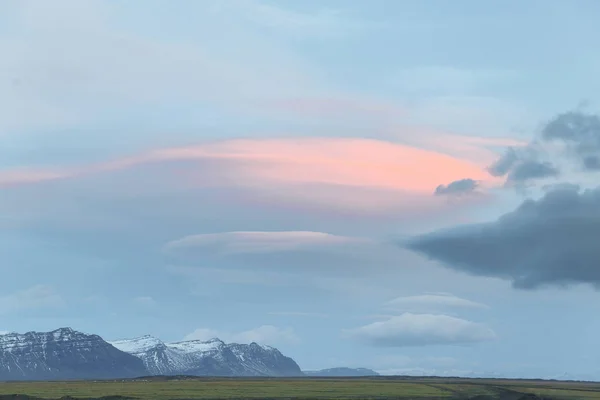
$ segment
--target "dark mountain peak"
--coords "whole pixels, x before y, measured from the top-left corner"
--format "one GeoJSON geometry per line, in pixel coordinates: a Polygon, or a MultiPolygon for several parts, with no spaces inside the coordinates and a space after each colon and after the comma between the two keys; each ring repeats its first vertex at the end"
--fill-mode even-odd
{"type": "Polygon", "coordinates": [[[12,333],[0,336],[0,380],[36,380],[106,378],[134,377],[143,375],[147,372],[141,360],[112,346],[97,335],[90,335],[68,328],[60,328],[49,332],[38,332],[32,331],[24,334],[12,333]]]}
{"type": "Polygon", "coordinates": [[[258,342],[252,342],[248,344],[242,343],[230,343],[229,346],[234,346],[243,347],[251,349],[262,350],[278,350],[272,347],[257,343],[258,342]]]}
{"type": "Polygon", "coordinates": [[[71,334],[76,332],[75,330],[70,327],[62,327],[51,331],[51,333],[66,334],[71,334]]]}
{"type": "Polygon", "coordinates": [[[42,333],[42,335],[50,336],[55,340],[72,340],[76,338],[82,338],[97,339],[95,340],[102,339],[98,335],[92,334],[87,334],[80,331],[75,330],[69,327],[60,328],[46,333],[42,333]]]}
{"type": "Polygon", "coordinates": [[[251,343],[247,345],[241,344],[237,344],[241,346],[246,346],[252,350],[253,351],[258,351],[262,350],[262,348],[259,344],[255,342],[251,342],[251,343]]]}
{"type": "Polygon", "coordinates": [[[265,347],[255,342],[252,342],[248,345],[252,348],[259,349],[266,349],[265,347]]]}
{"type": "Polygon", "coordinates": [[[207,343],[221,344],[225,344],[226,343],[217,337],[214,337],[210,339],[205,341],[197,340],[195,341],[207,343]]]}

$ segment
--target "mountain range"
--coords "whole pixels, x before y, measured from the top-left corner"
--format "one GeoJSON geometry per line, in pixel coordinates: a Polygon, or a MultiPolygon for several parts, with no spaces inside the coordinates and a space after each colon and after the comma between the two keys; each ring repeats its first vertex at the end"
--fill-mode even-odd
{"type": "Polygon", "coordinates": [[[158,339],[151,336],[144,336],[139,338],[109,342],[116,348],[141,359],[149,374],[154,375],[246,376],[301,376],[302,372],[294,360],[285,356],[275,348],[254,343],[246,344],[227,344],[216,338],[206,341],[194,340],[170,343],[165,343],[158,339]]]}
{"type": "MultiPolygon", "coordinates": [[[[193,340],[167,343],[151,336],[144,336],[132,339],[106,341],[97,335],[84,333],[68,328],[61,328],[50,332],[7,333],[0,336],[0,380],[55,380],[131,378],[152,375],[238,376],[305,376],[299,366],[292,358],[285,356],[276,348],[255,343],[246,344],[226,343],[216,338],[206,341],[193,340]]],[[[373,371],[361,369],[334,368],[329,370],[306,372],[310,376],[347,376],[372,375],[373,371]]]]}

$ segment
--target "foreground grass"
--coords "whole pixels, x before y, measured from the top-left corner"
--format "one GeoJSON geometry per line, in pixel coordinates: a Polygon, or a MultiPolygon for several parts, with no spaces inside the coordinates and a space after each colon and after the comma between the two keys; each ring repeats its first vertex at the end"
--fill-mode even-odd
{"type": "Polygon", "coordinates": [[[530,393],[562,399],[600,399],[600,385],[552,382],[526,381],[422,379],[411,380],[401,379],[224,379],[205,379],[154,381],[102,381],[92,382],[86,381],[64,382],[18,382],[0,383],[0,395],[21,394],[51,399],[56,399],[66,396],[81,398],[97,398],[105,396],[122,396],[148,400],[237,398],[270,399],[278,398],[313,399],[364,399],[368,398],[447,399],[466,398],[478,395],[497,396],[502,390],[524,393],[530,393]]]}
{"type": "Polygon", "coordinates": [[[241,380],[227,379],[223,380],[152,381],[146,382],[135,381],[125,382],[57,382],[11,383],[0,384],[0,394],[23,394],[47,398],[59,398],[65,396],[80,397],[99,397],[111,395],[118,395],[150,400],[181,399],[246,398],[312,398],[331,399],[383,397],[438,398],[448,397],[453,393],[449,391],[417,383],[376,381],[372,380],[241,380]]]}

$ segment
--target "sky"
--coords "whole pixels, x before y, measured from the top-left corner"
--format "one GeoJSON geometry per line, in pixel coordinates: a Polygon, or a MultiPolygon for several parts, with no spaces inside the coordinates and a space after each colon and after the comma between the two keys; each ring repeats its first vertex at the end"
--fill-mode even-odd
{"type": "Polygon", "coordinates": [[[600,4],[594,0],[558,1],[326,0],[81,1],[7,0],[0,3],[0,174],[1,331],[46,331],[66,326],[113,340],[149,334],[167,341],[218,337],[226,341],[263,343],[277,347],[306,370],[341,366],[371,368],[384,374],[600,378],[597,332],[600,328],[600,251],[594,240],[600,236],[600,122],[598,105],[600,56],[596,50],[600,4]]]}

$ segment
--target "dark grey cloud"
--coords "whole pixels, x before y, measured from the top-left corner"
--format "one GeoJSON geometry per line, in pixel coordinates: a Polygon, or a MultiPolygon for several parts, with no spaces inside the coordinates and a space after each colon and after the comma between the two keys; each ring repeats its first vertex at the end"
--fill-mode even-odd
{"type": "Polygon", "coordinates": [[[496,177],[503,176],[509,173],[515,164],[519,161],[519,157],[516,150],[512,147],[508,147],[505,152],[495,163],[488,167],[488,171],[491,175],[496,177]]]}
{"type": "Polygon", "coordinates": [[[436,196],[443,195],[459,195],[468,194],[474,192],[477,188],[479,184],[478,182],[474,180],[469,178],[454,181],[447,185],[442,184],[437,187],[434,193],[436,196]]]}
{"type": "Polygon", "coordinates": [[[596,151],[600,150],[600,117],[596,115],[585,113],[578,111],[571,111],[558,115],[547,123],[542,131],[542,137],[546,140],[560,140],[572,144],[577,152],[584,154],[590,151],[596,151]]]}
{"type": "Polygon", "coordinates": [[[493,222],[456,227],[411,238],[402,245],[455,269],[475,275],[497,277],[513,281],[514,288],[529,289],[547,285],[565,286],[576,283],[588,283],[600,288],[600,247],[597,242],[600,235],[600,188],[580,192],[576,186],[562,186],[551,190],[538,200],[526,200],[516,209],[493,222]]]}
{"type": "Polygon", "coordinates": [[[584,167],[588,170],[600,170],[600,156],[596,155],[589,155],[591,156],[586,156],[583,160],[584,167]]]}
{"type": "Polygon", "coordinates": [[[507,179],[510,182],[522,182],[534,179],[539,179],[558,176],[560,171],[549,162],[543,162],[532,160],[526,160],[517,164],[509,173],[507,179]]]}
{"type": "Polygon", "coordinates": [[[600,170],[600,116],[579,111],[571,111],[558,115],[547,123],[542,130],[542,138],[546,141],[559,141],[563,143],[567,146],[567,151],[579,159],[584,169],[593,171],[600,170]]]}
{"type": "Polygon", "coordinates": [[[516,148],[508,148],[505,152],[495,163],[488,167],[488,172],[493,176],[507,176],[507,183],[521,183],[536,179],[540,179],[558,176],[561,171],[550,162],[542,159],[545,156],[536,142],[533,142],[524,148],[514,149],[516,148]]]}
{"type": "Polygon", "coordinates": [[[539,135],[536,135],[528,145],[521,148],[507,148],[504,154],[494,163],[488,167],[488,172],[493,176],[507,176],[507,183],[522,183],[528,181],[560,176],[560,171],[555,164],[559,158],[571,159],[575,158],[580,168],[589,171],[600,171],[600,116],[579,111],[569,111],[557,115],[544,124],[539,135]],[[543,143],[559,143],[565,146],[556,153],[551,155],[544,147],[543,143]]]}

